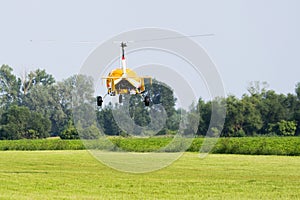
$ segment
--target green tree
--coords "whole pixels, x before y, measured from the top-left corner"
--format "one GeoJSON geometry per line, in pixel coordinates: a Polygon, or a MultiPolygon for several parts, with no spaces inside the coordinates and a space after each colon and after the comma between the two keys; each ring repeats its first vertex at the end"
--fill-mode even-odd
{"type": "Polygon", "coordinates": [[[67,125],[64,128],[59,134],[59,135],[61,139],[79,139],[79,135],[77,130],[72,120],[69,120],[67,125]]]}
{"type": "Polygon", "coordinates": [[[186,117],[186,122],[187,120],[186,126],[184,131],[185,135],[194,136],[197,132],[199,120],[199,114],[193,110],[189,112],[186,117]]]}
{"type": "Polygon", "coordinates": [[[178,130],[179,126],[178,113],[177,113],[175,108],[176,98],[174,97],[174,93],[172,89],[166,84],[165,83],[154,80],[151,86],[150,91],[152,102],[155,104],[160,104],[164,109],[167,115],[166,124],[165,128],[171,130],[178,130]]]}
{"type": "Polygon", "coordinates": [[[73,76],[68,78],[57,83],[53,88],[54,92],[51,92],[53,100],[58,103],[57,107],[54,111],[54,114],[51,119],[52,123],[52,132],[55,133],[59,134],[63,131],[64,131],[66,126],[70,123],[68,122],[73,121],[72,108],[72,92],[74,87],[74,83],[77,76],[73,76]]]}
{"type": "Polygon", "coordinates": [[[28,119],[30,115],[30,110],[26,107],[21,107],[14,105],[9,108],[5,113],[3,113],[1,120],[1,124],[2,124],[0,133],[1,137],[1,139],[9,139],[11,140],[16,139],[20,139],[25,137],[26,132],[28,125],[28,119]]]}
{"type": "Polygon", "coordinates": [[[54,84],[55,82],[55,81],[54,77],[50,74],[48,74],[45,70],[37,69],[37,70],[29,72],[28,74],[25,72],[22,78],[22,86],[21,88],[23,92],[23,95],[26,96],[27,94],[33,86],[38,85],[48,86],[54,84]]]}
{"type": "Polygon", "coordinates": [[[242,101],[231,95],[226,98],[226,117],[223,131],[222,135],[225,136],[229,137],[232,136],[240,136],[236,134],[240,132],[240,130],[243,130],[243,125],[245,120],[244,117],[244,107],[242,101]]]}
{"type": "Polygon", "coordinates": [[[153,102],[153,103],[157,104],[161,104],[164,108],[168,116],[169,117],[170,117],[174,114],[176,110],[175,109],[176,98],[174,96],[173,90],[166,84],[162,82],[156,81],[158,80],[153,80],[153,82],[150,88],[150,95],[153,102]]]}
{"type": "Polygon", "coordinates": [[[180,122],[182,117],[182,111],[183,110],[179,109],[177,110],[176,111],[176,112],[172,114],[172,116],[167,119],[170,119],[166,121],[166,124],[169,129],[169,130],[174,131],[175,131],[179,130],[180,126],[180,122]]]}
{"type": "Polygon", "coordinates": [[[54,101],[60,103],[55,110],[55,114],[51,118],[52,122],[52,126],[56,131],[60,133],[65,130],[68,125],[70,121],[74,121],[75,125],[81,124],[83,131],[93,125],[95,121],[90,114],[92,112],[96,112],[94,108],[95,102],[93,86],[93,79],[84,75],[74,75],[60,82],[55,85],[55,89],[56,93],[53,95],[54,101]]]}
{"type": "Polygon", "coordinates": [[[250,96],[244,95],[241,101],[243,110],[243,112],[242,114],[244,119],[243,120],[242,130],[244,131],[247,136],[253,136],[257,134],[261,129],[263,125],[263,122],[261,114],[259,109],[259,105],[261,100],[257,95],[254,95],[250,96]]]}
{"type": "Polygon", "coordinates": [[[293,120],[295,120],[297,124],[296,135],[300,135],[300,83],[299,81],[296,85],[295,92],[297,97],[297,101],[295,103],[294,111],[293,120]]]}
{"type": "Polygon", "coordinates": [[[0,68],[0,107],[8,107],[13,103],[18,103],[19,94],[20,90],[21,80],[16,77],[12,72],[13,72],[13,69],[7,65],[2,65],[0,68]]]}
{"type": "Polygon", "coordinates": [[[294,120],[295,118],[295,112],[297,111],[298,103],[297,96],[294,95],[289,93],[289,94],[286,95],[283,100],[282,103],[283,106],[286,111],[286,116],[287,120],[294,120]]]}
{"type": "Polygon", "coordinates": [[[269,132],[277,135],[284,136],[294,136],[297,127],[296,126],[296,122],[294,121],[290,121],[282,120],[276,123],[270,123],[269,126],[269,132]]]}
{"type": "Polygon", "coordinates": [[[49,137],[50,135],[49,130],[50,132],[51,126],[51,121],[46,117],[45,117],[40,113],[34,112],[30,112],[30,114],[27,124],[28,122],[27,127],[25,133],[24,138],[30,139],[45,138],[49,137]]]}
{"type": "Polygon", "coordinates": [[[146,109],[145,108],[143,101],[142,96],[138,95],[131,95],[129,101],[129,113],[131,118],[134,122],[135,124],[143,127],[149,124],[151,120],[149,114],[148,110],[146,109]]]}
{"type": "Polygon", "coordinates": [[[284,95],[280,95],[276,94],[274,90],[270,90],[266,92],[266,93],[263,97],[261,102],[260,109],[261,114],[263,122],[263,127],[261,131],[262,134],[267,134],[268,132],[268,125],[276,123],[282,120],[286,120],[287,118],[287,110],[284,108],[283,103],[285,98],[284,95]]]}
{"type": "Polygon", "coordinates": [[[101,133],[98,127],[94,124],[90,126],[81,133],[80,137],[83,139],[98,139],[100,137],[101,133]]]}
{"type": "Polygon", "coordinates": [[[264,82],[257,81],[253,81],[251,82],[250,82],[247,88],[247,90],[250,94],[252,96],[259,96],[265,94],[267,92],[267,88],[269,87],[268,83],[264,81],[264,82]]]}
{"type": "MultiPolygon", "coordinates": [[[[180,117],[175,109],[175,104],[176,100],[174,97],[173,91],[170,87],[163,83],[153,79],[152,85],[147,85],[148,91],[147,95],[149,95],[151,99],[150,106],[156,105],[160,105],[165,111],[167,116],[165,125],[162,130],[159,134],[163,134],[167,133],[167,130],[178,130],[179,127],[180,117]]],[[[151,122],[151,118],[149,114],[149,108],[144,106],[142,95],[131,95],[129,101],[129,113],[131,118],[136,125],[143,127],[148,126],[151,122]]],[[[143,130],[136,127],[133,131],[137,134],[143,130]]],[[[159,124],[160,126],[160,122],[154,125],[154,126],[159,124]]],[[[155,129],[154,127],[151,128],[155,129]]]]}
{"type": "Polygon", "coordinates": [[[103,132],[107,135],[120,135],[121,133],[122,132],[117,124],[114,119],[112,111],[113,107],[111,103],[109,105],[105,106],[102,110],[97,112],[97,119],[100,126],[101,127],[103,128],[103,132]]]}
{"type": "Polygon", "coordinates": [[[203,99],[200,98],[198,101],[197,108],[197,112],[198,112],[200,116],[199,117],[199,122],[198,126],[197,135],[200,135],[205,136],[208,130],[209,124],[210,124],[211,114],[211,103],[210,101],[206,103],[203,99]]]}
{"type": "Polygon", "coordinates": [[[298,100],[300,100],[300,83],[299,81],[296,85],[295,90],[295,92],[297,96],[298,100]]]}
{"type": "Polygon", "coordinates": [[[44,138],[49,136],[50,125],[50,121],[40,113],[32,112],[26,107],[22,106],[13,105],[3,114],[1,120],[0,139],[11,139],[34,138],[44,138]]]}
{"type": "Polygon", "coordinates": [[[287,136],[293,136],[295,135],[296,127],[296,123],[293,121],[288,121],[282,120],[279,122],[277,122],[279,129],[279,131],[280,135],[287,136]]]}
{"type": "Polygon", "coordinates": [[[63,127],[67,124],[67,113],[64,113],[63,109],[60,102],[59,101],[58,96],[59,96],[58,92],[57,87],[53,85],[53,86],[34,85],[31,89],[29,93],[23,98],[23,105],[27,107],[32,111],[40,113],[42,115],[47,118],[51,121],[51,131],[52,135],[58,135],[59,132],[62,131],[63,127]]]}

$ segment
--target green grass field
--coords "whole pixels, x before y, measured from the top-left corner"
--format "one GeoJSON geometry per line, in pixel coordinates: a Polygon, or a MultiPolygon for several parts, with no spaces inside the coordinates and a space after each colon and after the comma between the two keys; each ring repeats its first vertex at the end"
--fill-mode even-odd
{"type": "Polygon", "coordinates": [[[300,199],[300,157],[282,156],[262,156],[213,154],[203,159],[198,158],[198,153],[187,153],[170,166],[158,171],[144,174],[131,174],[116,171],[105,166],[96,160],[85,150],[75,151],[0,151],[0,199],[300,199]]]}

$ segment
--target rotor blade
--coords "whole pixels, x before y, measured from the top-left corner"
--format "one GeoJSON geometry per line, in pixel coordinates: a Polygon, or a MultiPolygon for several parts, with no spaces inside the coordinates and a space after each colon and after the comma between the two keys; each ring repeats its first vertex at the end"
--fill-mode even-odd
{"type": "Polygon", "coordinates": [[[166,37],[159,38],[153,39],[137,40],[132,42],[143,42],[158,41],[164,40],[179,39],[186,38],[201,37],[214,36],[214,34],[197,34],[199,35],[194,35],[182,36],[166,37]]]}
{"type": "MultiPolygon", "coordinates": [[[[195,35],[179,36],[169,37],[155,38],[139,40],[135,40],[119,41],[113,41],[113,43],[117,43],[119,44],[123,42],[126,43],[137,43],[142,42],[159,41],[166,40],[179,39],[186,38],[201,37],[214,36],[214,34],[199,34],[195,35]]],[[[101,42],[97,41],[90,41],[86,40],[76,41],[66,41],[48,40],[36,40],[30,39],[29,42],[34,43],[62,43],[71,44],[98,44],[101,42]]]]}
{"type": "Polygon", "coordinates": [[[46,43],[50,44],[48,43],[53,44],[57,43],[60,44],[99,44],[99,42],[95,41],[84,41],[86,40],[78,41],[65,41],[49,40],[31,40],[33,39],[29,40],[29,42],[34,43],[46,43]]]}

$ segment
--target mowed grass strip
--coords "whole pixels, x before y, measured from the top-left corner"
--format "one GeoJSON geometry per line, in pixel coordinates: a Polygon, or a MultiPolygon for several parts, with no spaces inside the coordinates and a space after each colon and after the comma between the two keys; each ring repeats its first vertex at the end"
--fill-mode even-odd
{"type": "Polygon", "coordinates": [[[119,172],[105,166],[91,156],[87,150],[73,151],[0,151],[0,199],[300,199],[300,157],[270,156],[228,155],[211,154],[201,160],[196,153],[186,153],[178,160],[171,165],[161,170],[144,174],[132,174],[119,172]]]}

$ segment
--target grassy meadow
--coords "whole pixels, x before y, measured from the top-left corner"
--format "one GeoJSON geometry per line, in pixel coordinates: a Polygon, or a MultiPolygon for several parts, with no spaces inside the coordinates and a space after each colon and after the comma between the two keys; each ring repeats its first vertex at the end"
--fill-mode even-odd
{"type": "Polygon", "coordinates": [[[161,170],[143,174],[132,174],[117,171],[105,166],[95,159],[85,150],[66,150],[62,151],[0,151],[0,199],[300,199],[300,157],[288,156],[268,156],[212,154],[203,159],[199,158],[197,153],[186,153],[171,165],[161,170]]]}

